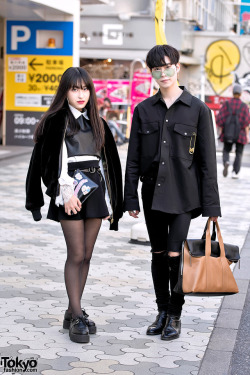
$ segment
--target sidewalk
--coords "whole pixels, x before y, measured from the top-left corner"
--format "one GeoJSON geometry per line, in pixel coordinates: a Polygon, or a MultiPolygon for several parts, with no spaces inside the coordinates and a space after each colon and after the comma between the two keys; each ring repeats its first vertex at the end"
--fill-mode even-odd
{"type": "MultiPolygon", "coordinates": [[[[1,151],[9,151],[0,146],[1,226],[0,240],[1,246],[0,269],[0,337],[1,357],[10,357],[37,362],[37,373],[45,375],[69,374],[158,375],[248,375],[243,370],[249,360],[249,353],[244,355],[249,349],[249,323],[244,325],[244,335],[239,324],[241,316],[244,321],[249,302],[246,298],[249,282],[250,261],[249,257],[250,235],[247,236],[250,220],[249,179],[249,167],[243,167],[241,180],[224,179],[222,175],[221,154],[218,158],[218,174],[223,218],[219,220],[225,242],[238,244],[242,250],[241,270],[234,270],[241,292],[234,296],[208,298],[194,297],[187,297],[182,320],[182,333],[179,339],[168,343],[161,341],[159,337],[145,336],[146,327],[154,320],[156,314],[150,269],[150,250],[148,246],[129,244],[130,231],[135,221],[125,214],[120,223],[119,232],[108,231],[108,223],[103,224],[94,252],[87,284],[82,303],[92,319],[96,321],[98,332],[92,336],[89,344],[80,345],[71,342],[68,337],[68,332],[62,329],[62,321],[67,301],[63,278],[63,270],[65,259],[65,246],[60,227],[57,223],[45,220],[48,203],[48,198],[43,209],[43,220],[37,224],[32,219],[31,214],[24,209],[24,185],[31,148],[22,151],[22,156],[18,154],[1,157],[1,151]],[[236,353],[241,360],[239,370],[234,368],[237,363],[236,353]]],[[[192,221],[189,237],[198,237],[203,233],[204,219],[199,218],[192,221]]],[[[124,171],[126,155],[126,145],[118,148],[124,171]]],[[[249,153],[245,152],[245,160],[249,162],[249,153]]],[[[138,221],[143,222],[143,214],[138,221]]]]}

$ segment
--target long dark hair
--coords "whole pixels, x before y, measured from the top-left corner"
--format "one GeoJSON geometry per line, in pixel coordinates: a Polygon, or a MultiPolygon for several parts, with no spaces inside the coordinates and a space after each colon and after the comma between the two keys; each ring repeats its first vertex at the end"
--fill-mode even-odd
{"type": "Polygon", "coordinates": [[[90,120],[97,149],[100,150],[104,144],[105,138],[104,125],[98,113],[97,100],[94,85],[91,77],[85,69],[78,67],[70,67],[62,75],[58,88],[51,104],[47,112],[43,115],[36,128],[34,135],[34,141],[37,142],[43,134],[44,129],[44,125],[49,116],[53,116],[57,112],[65,108],[69,121],[69,125],[70,134],[76,133],[79,129],[78,123],[72,114],[68,105],[67,96],[68,91],[72,88],[86,86],[90,93],[89,101],[86,106],[90,120]]]}

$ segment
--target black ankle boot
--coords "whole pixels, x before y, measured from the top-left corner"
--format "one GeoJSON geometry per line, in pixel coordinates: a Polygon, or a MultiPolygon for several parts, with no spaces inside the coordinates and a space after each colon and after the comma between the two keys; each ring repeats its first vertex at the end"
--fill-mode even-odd
{"type": "MultiPolygon", "coordinates": [[[[89,334],[95,334],[96,332],[96,327],[95,322],[87,318],[89,316],[84,309],[82,309],[83,316],[85,317],[85,320],[89,330],[89,334]]],[[[63,328],[65,329],[69,329],[70,325],[70,322],[72,318],[72,313],[67,310],[65,312],[63,323],[63,328]]]]}
{"type": "Polygon", "coordinates": [[[69,332],[69,336],[71,341],[78,343],[88,343],[89,341],[89,331],[84,316],[82,316],[80,317],[72,318],[70,323],[69,332]]]}
{"type": "Polygon", "coordinates": [[[168,316],[165,327],[164,328],[162,332],[161,339],[164,340],[170,340],[178,338],[181,332],[181,321],[179,317],[169,316],[168,316]]]}
{"type": "Polygon", "coordinates": [[[159,311],[159,314],[158,314],[154,323],[148,327],[146,334],[149,335],[156,335],[161,334],[164,327],[166,323],[167,316],[167,312],[165,311],[159,311]]]}

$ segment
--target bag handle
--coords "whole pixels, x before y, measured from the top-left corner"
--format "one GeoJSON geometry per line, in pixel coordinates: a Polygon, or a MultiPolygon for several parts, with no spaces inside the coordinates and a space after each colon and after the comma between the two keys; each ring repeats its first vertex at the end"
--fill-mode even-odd
{"type": "MultiPolygon", "coordinates": [[[[217,240],[216,239],[216,226],[214,221],[213,223],[213,229],[211,239],[213,241],[217,240]]],[[[208,223],[208,219],[205,225],[203,234],[201,239],[204,239],[205,241],[206,237],[206,232],[208,223]]]]}
{"type": "MultiPolygon", "coordinates": [[[[207,222],[206,236],[205,247],[205,255],[206,257],[210,257],[211,255],[211,237],[210,230],[211,218],[209,218],[207,222]]],[[[217,220],[215,223],[215,225],[217,230],[217,234],[220,250],[220,257],[225,257],[225,250],[223,240],[218,222],[217,220]]]]}

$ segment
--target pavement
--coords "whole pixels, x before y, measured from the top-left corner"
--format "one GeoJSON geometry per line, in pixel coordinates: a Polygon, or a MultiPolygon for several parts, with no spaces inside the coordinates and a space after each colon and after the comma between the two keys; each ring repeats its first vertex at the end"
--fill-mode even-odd
{"type": "MultiPolygon", "coordinates": [[[[222,297],[186,297],[182,318],[182,332],[179,339],[169,342],[162,341],[158,336],[149,336],[145,334],[147,326],[154,321],[156,313],[150,269],[150,247],[143,244],[130,244],[131,229],[136,222],[145,222],[142,213],[137,221],[125,214],[120,223],[118,232],[108,231],[108,223],[103,223],[94,251],[82,305],[97,325],[97,335],[91,335],[90,343],[83,345],[70,342],[67,331],[62,328],[63,315],[67,305],[63,274],[66,250],[60,226],[56,223],[45,219],[49,201],[47,197],[41,222],[34,222],[30,213],[24,209],[25,193],[25,180],[31,151],[30,147],[0,146],[0,219],[1,223],[0,242],[1,247],[0,260],[0,374],[23,374],[26,370],[44,375],[79,375],[84,374],[105,375],[248,375],[250,371],[249,361],[250,335],[250,272],[250,234],[249,230],[250,218],[249,180],[250,176],[250,144],[245,148],[240,180],[222,177],[221,145],[218,145],[218,178],[223,218],[219,219],[224,242],[239,244],[241,252],[241,268],[234,267],[234,274],[240,291],[237,295],[222,297]]],[[[202,234],[206,219],[199,217],[191,222],[189,238],[199,238],[202,234]]],[[[124,172],[125,168],[127,145],[118,147],[124,172]]]]}

